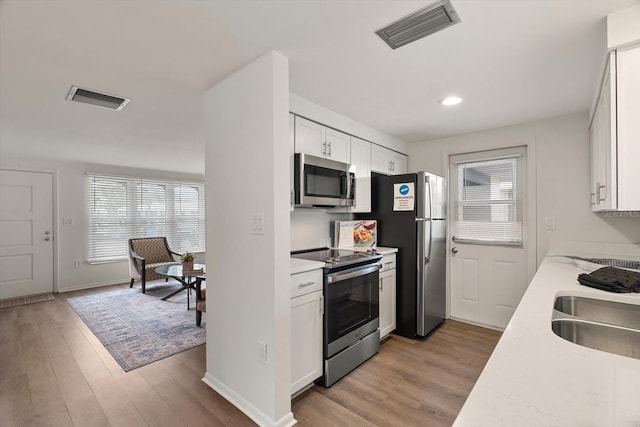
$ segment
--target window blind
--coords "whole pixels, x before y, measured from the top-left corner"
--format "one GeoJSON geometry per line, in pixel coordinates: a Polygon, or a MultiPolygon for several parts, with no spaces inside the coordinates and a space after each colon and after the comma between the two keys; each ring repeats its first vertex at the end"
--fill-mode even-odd
{"type": "Polygon", "coordinates": [[[520,156],[480,161],[463,162],[456,165],[457,183],[457,198],[454,202],[453,229],[454,241],[463,242],[490,244],[522,245],[523,235],[522,180],[520,178],[519,165],[522,160],[520,156]]]}
{"type": "Polygon", "coordinates": [[[88,174],[89,196],[89,228],[88,261],[96,263],[124,259],[128,257],[128,238],[166,236],[170,246],[175,252],[200,252],[205,250],[204,184],[199,183],[153,180],[88,174]]]}

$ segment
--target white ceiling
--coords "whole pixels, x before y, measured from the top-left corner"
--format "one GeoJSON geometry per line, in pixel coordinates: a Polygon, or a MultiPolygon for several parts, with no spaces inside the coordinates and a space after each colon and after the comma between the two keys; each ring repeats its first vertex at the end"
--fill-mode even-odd
{"type": "Polygon", "coordinates": [[[125,1],[77,0],[0,0],[0,154],[4,156],[29,156],[203,173],[202,94],[210,85],[268,51],[275,49],[290,59],[290,91],[319,104],[405,141],[412,142],[589,110],[605,54],[605,15],[639,3],[640,0],[451,0],[463,23],[393,51],[373,31],[426,5],[431,1],[318,0],[292,1],[147,0],[125,1]],[[71,84],[132,98],[131,103],[120,113],[64,100],[71,84]],[[459,107],[445,108],[436,102],[448,94],[458,94],[465,99],[459,107]]]}

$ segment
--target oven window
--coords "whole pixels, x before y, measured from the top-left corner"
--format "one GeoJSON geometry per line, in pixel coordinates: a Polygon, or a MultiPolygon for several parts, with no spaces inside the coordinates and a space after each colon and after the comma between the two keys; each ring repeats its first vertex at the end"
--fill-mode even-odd
{"type": "Polygon", "coordinates": [[[346,174],[343,172],[311,165],[305,165],[304,169],[306,186],[305,191],[305,195],[323,197],[341,197],[346,191],[346,174]]]}
{"type": "Polygon", "coordinates": [[[378,272],[376,272],[332,283],[326,286],[325,290],[326,310],[326,331],[328,342],[333,341],[379,316],[378,272]]]}

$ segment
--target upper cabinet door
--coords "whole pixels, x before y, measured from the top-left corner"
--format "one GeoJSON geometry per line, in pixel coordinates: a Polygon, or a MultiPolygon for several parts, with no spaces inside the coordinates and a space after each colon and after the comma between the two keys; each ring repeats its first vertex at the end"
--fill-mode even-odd
{"type": "Polygon", "coordinates": [[[351,164],[355,165],[356,171],[355,170],[356,182],[355,203],[350,212],[366,213],[371,212],[371,143],[356,137],[351,137],[351,164]]]}
{"type": "Polygon", "coordinates": [[[406,155],[394,152],[392,154],[392,160],[393,174],[403,174],[407,173],[408,165],[407,167],[408,159],[406,155]]]}
{"type": "Polygon", "coordinates": [[[299,117],[295,117],[295,151],[298,152],[326,158],[346,163],[350,163],[350,135],[324,126],[320,124],[299,117]]]}
{"type": "Polygon", "coordinates": [[[295,117],[295,152],[308,154],[320,157],[325,157],[326,149],[326,127],[311,121],[299,117],[295,117]]]}
{"type": "Polygon", "coordinates": [[[371,167],[372,171],[384,174],[391,175],[402,174],[407,172],[407,156],[376,144],[372,144],[372,156],[371,167]]]}
{"type": "Polygon", "coordinates": [[[633,47],[617,49],[617,79],[615,83],[617,90],[617,107],[612,117],[617,120],[617,161],[618,209],[628,211],[640,211],[640,191],[637,186],[640,181],[640,169],[639,165],[640,157],[640,46],[637,45],[633,47]]]}
{"type": "Polygon", "coordinates": [[[330,159],[346,163],[351,163],[350,144],[351,139],[350,135],[340,132],[330,128],[326,128],[326,135],[325,156],[330,159]]]}

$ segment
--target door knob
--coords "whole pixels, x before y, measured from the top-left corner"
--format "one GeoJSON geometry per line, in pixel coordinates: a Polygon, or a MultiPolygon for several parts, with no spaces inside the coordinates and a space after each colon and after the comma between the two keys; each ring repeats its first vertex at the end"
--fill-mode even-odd
{"type": "Polygon", "coordinates": [[[50,237],[48,236],[47,236],[43,239],[46,241],[50,241],[50,237]]]}
{"type": "Polygon", "coordinates": [[[459,253],[458,252],[458,248],[456,247],[452,247],[451,250],[453,254],[459,253]]]}

